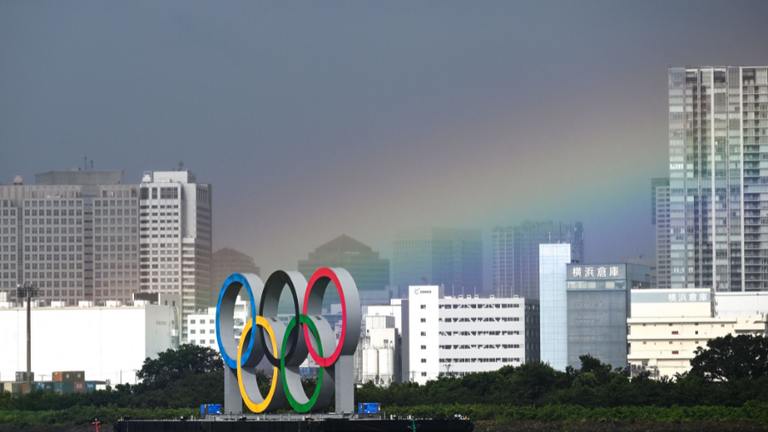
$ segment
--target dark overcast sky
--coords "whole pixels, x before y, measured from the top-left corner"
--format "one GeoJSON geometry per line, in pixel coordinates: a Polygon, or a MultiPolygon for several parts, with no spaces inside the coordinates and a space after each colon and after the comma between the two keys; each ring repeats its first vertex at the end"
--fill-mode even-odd
{"type": "Polygon", "coordinates": [[[9,184],[17,172],[32,184],[36,173],[82,166],[84,156],[94,159],[96,170],[124,170],[127,182],[139,183],[143,170],[169,170],[181,159],[200,181],[214,184],[214,248],[234,247],[254,256],[264,275],[278,268],[293,269],[308,252],[343,232],[391,257],[391,237],[397,229],[425,226],[481,228],[486,242],[486,282],[488,286],[489,236],[492,226],[535,218],[584,222],[588,261],[619,261],[639,254],[654,254],[654,231],[650,223],[650,178],[667,175],[667,68],[671,65],[768,65],[768,3],[763,1],[519,2],[205,2],[3,1],[0,12],[0,183],[9,184]]]}

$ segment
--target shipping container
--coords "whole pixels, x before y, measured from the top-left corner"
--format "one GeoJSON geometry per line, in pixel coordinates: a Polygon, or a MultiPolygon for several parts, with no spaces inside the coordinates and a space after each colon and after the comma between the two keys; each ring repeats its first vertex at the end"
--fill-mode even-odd
{"type": "Polygon", "coordinates": [[[97,386],[98,382],[94,381],[86,381],[85,384],[85,391],[88,392],[95,391],[97,386]]]}
{"type": "MultiPolygon", "coordinates": [[[[24,371],[22,372],[17,371],[15,374],[15,381],[20,382],[26,382],[27,380],[27,372],[24,371]]],[[[31,375],[31,380],[34,381],[34,372],[32,372],[31,375]]]]}
{"type": "Polygon", "coordinates": [[[62,382],[62,393],[73,393],[74,391],[74,384],[76,383],[69,381],[66,381],[62,382]]]}
{"type": "Polygon", "coordinates": [[[85,382],[81,382],[75,382],[73,383],[74,387],[74,392],[77,393],[83,393],[86,391],[85,382]]]}
{"type": "Polygon", "coordinates": [[[54,381],[53,384],[53,391],[57,393],[62,393],[63,391],[63,383],[59,381],[54,381]]]}
{"type": "Polygon", "coordinates": [[[67,382],[84,381],[84,371],[60,371],[58,372],[53,372],[53,381],[63,382],[67,382]]]}
{"type": "Polygon", "coordinates": [[[10,391],[13,397],[17,397],[23,394],[27,394],[27,383],[17,382],[13,382],[9,383],[5,383],[5,391],[10,391]]]}
{"type": "Polygon", "coordinates": [[[35,385],[35,389],[38,390],[45,391],[43,392],[49,393],[53,392],[54,388],[54,383],[49,381],[47,382],[36,382],[35,385]]]}

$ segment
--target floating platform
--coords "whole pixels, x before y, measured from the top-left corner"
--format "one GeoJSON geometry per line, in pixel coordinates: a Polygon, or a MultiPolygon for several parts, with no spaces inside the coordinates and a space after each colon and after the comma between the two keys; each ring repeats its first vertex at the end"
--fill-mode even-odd
{"type": "Polygon", "coordinates": [[[406,432],[412,431],[415,424],[417,432],[449,431],[464,432],[472,432],[474,427],[470,420],[460,418],[438,419],[408,419],[386,420],[378,419],[322,417],[295,419],[281,419],[274,417],[256,419],[249,416],[237,418],[212,418],[201,420],[122,420],[115,424],[114,432],[258,432],[332,432],[379,431],[383,432],[394,431],[406,432]]]}

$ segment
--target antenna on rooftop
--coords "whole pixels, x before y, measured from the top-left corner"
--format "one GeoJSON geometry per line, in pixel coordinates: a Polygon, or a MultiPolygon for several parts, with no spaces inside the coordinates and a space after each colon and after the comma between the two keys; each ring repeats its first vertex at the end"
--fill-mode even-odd
{"type": "Polygon", "coordinates": [[[87,157],[88,156],[84,157],[84,171],[87,171],[87,157]]]}
{"type": "Polygon", "coordinates": [[[93,165],[94,163],[93,158],[90,162],[91,167],[91,171],[93,171],[93,165]]]}
{"type": "Polygon", "coordinates": [[[180,160],[178,164],[179,168],[179,172],[180,170],[181,172],[184,165],[183,160],[180,160]]]}

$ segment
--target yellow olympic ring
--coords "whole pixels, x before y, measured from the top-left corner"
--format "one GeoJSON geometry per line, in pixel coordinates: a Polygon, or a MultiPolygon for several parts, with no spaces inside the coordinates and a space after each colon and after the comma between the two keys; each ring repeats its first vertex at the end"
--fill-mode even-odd
{"type": "MultiPolygon", "coordinates": [[[[238,383],[241,394],[246,405],[251,411],[257,413],[265,411],[272,400],[277,384],[280,379],[279,372],[279,367],[274,367],[270,389],[268,394],[261,403],[254,403],[249,397],[243,386],[242,371],[241,361],[237,361],[237,371],[238,383]]],[[[269,336],[272,347],[273,353],[278,354],[278,349],[274,333],[268,321],[262,316],[256,316],[256,326],[261,326],[265,329],[269,336]]],[[[253,320],[248,320],[243,330],[238,347],[238,359],[242,358],[243,347],[249,338],[245,337],[249,331],[256,331],[252,327],[253,320]]]]}

